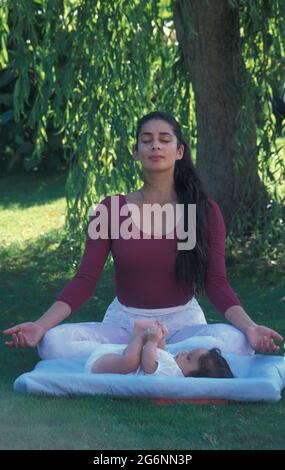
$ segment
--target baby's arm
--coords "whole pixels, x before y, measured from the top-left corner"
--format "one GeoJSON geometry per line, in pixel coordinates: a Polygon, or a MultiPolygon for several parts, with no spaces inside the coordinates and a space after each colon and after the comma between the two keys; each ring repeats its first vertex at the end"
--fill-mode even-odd
{"type": "Polygon", "coordinates": [[[163,337],[163,334],[160,328],[156,327],[148,328],[147,340],[142,352],[141,366],[146,373],[151,374],[155,372],[158,366],[157,357],[157,352],[158,344],[163,337]]]}
{"type": "Polygon", "coordinates": [[[131,338],[130,342],[123,352],[123,355],[111,353],[105,355],[100,357],[92,364],[91,371],[93,373],[113,373],[126,374],[130,373],[134,371],[139,367],[141,359],[142,350],[145,340],[145,334],[139,334],[131,338]]]}

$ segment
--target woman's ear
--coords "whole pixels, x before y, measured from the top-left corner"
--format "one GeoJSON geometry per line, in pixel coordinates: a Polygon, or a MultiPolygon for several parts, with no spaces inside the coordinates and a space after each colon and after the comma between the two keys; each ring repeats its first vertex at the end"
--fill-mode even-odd
{"type": "Polygon", "coordinates": [[[184,152],[184,146],[185,145],[181,144],[178,150],[177,160],[178,158],[179,160],[183,158],[184,152]]]}

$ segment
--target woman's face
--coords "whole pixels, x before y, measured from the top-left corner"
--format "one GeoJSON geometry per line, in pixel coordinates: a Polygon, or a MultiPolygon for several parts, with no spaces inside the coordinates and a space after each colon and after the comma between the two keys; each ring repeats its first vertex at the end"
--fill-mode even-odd
{"type": "Polygon", "coordinates": [[[183,156],[184,147],[182,144],[178,150],[177,147],[177,139],[170,125],[165,120],[153,119],[144,124],[141,129],[138,139],[138,150],[133,149],[134,158],[141,161],[144,170],[152,171],[159,171],[168,169],[174,167],[176,160],[181,159],[183,156]],[[151,158],[155,156],[161,156],[161,158],[151,158]]]}
{"type": "Polygon", "coordinates": [[[183,372],[184,376],[188,376],[189,374],[190,373],[195,371],[200,368],[199,367],[199,361],[200,357],[207,353],[208,353],[208,349],[202,348],[198,348],[191,351],[185,350],[182,351],[174,357],[177,364],[183,372]]]}

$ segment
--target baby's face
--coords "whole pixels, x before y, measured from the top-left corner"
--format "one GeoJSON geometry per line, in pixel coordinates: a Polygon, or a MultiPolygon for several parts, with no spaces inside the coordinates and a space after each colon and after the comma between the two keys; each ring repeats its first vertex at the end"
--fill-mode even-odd
{"type": "Polygon", "coordinates": [[[197,348],[197,349],[190,351],[184,350],[179,353],[175,356],[175,360],[177,364],[180,368],[184,376],[188,376],[190,372],[196,371],[199,367],[199,360],[202,355],[206,354],[210,350],[203,348],[197,348]]]}

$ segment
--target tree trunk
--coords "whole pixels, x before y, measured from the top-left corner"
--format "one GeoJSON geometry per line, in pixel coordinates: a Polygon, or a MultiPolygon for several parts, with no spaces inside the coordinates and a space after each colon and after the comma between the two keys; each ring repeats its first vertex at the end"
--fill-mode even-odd
{"type": "Polygon", "coordinates": [[[247,90],[249,82],[242,59],[238,8],[231,8],[228,0],[175,0],[174,5],[174,22],[177,38],[183,55],[185,66],[189,73],[195,96],[198,140],[196,167],[207,193],[220,205],[228,231],[235,228],[237,217],[242,212],[245,223],[244,229],[249,232],[254,226],[256,212],[262,207],[266,207],[267,195],[264,187],[258,176],[258,167],[254,103],[250,102],[247,90]],[[246,121],[248,131],[241,136],[241,132],[244,127],[242,110],[247,101],[246,121]]]}

